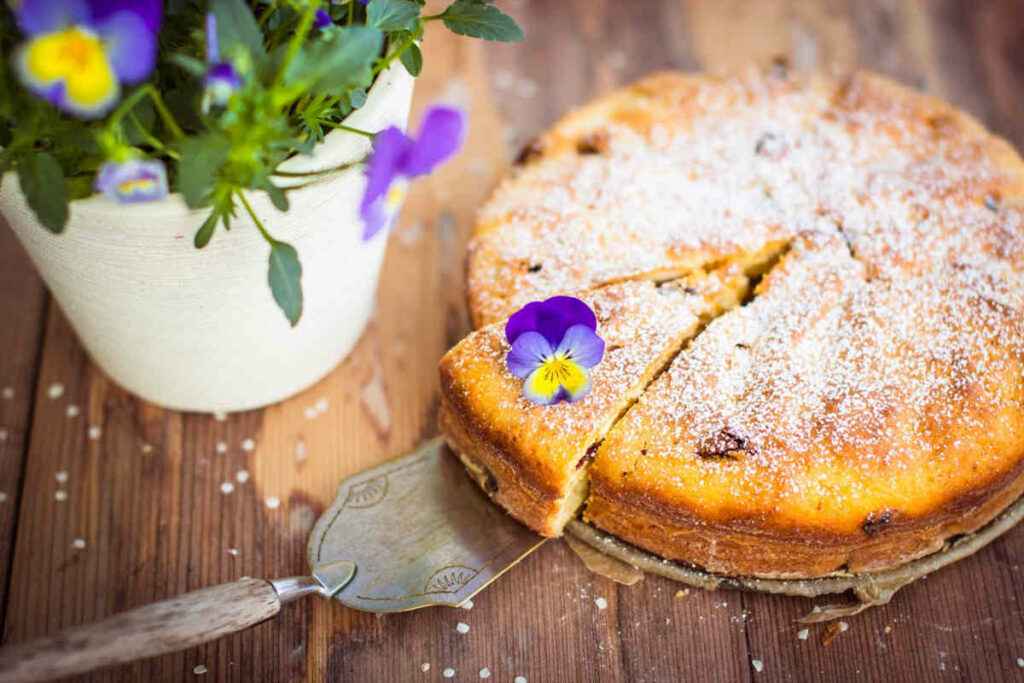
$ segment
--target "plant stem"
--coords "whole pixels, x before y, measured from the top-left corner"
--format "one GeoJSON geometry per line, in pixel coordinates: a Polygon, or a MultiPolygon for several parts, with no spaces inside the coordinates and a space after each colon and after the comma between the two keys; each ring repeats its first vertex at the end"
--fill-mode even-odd
{"type": "Polygon", "coordinates": [[[241,189],[237,189],[235,193],[239,198],[244,207],[256,225],[264,239],[273,247],[277,242],[269,233],[255,212],[244,193],[241,189]]]}
{"type": "Polygon", "coordinates": [[[175,139],[184,137],[184,133],[164,103],[162,97],[151,82],[139,88],[121,102],[108,121],[108,126],[114,126],[144,98],[148,95],[153,102],[155,108],[175,139]]]}
{"type": "Polygon", "coordinates": [[[287,46],[285,56],[282,61],[274,82],[275,87],[283,82],[284,77],[291,63],[297,55],[313,24],[317,8],[317,4],[311,2],[302,15],[298,26],[287,46]]]}
{"type": "Polygon", "coordinates": [[[336,173],[357,166],[361,162],[345,163],[338,166],[316,171],[297,172],[281,171],[274,170],[272,175],[295,178],[314,177],[336,173]]]}
{"type": "Polygon", "coordinates": [[[128,119],[134,124],[146,142],[162,153],[176,160],[180,160],[180,155],[176,152],[167,148],[162,142],[148,131],[138,119],[134,112],[128,112],[128,119]]]}
{"type": "Polygon", "coordinates": [[[323,121],[321,125],[332,128],[337,129],[356,134],[366,137],[372,140],[376,134],[371,132],[345,125],[346,124],[329,122],[323,121]]]}
{"type": "Polygon", "coordinates": [[[376,65],[373,70],[373,76],[377,75],[391,65],[395,59],[401,55],[415,40],[414,36],[410,35],[400,43],[397,46],[387,57],[376,65]]]}
{"type": "Polygon", "coordinates": [[[355,0],[350,0],[348,7],[347,14],[347,25],[352,26],[354,19],[354,8],[355,0]]]}

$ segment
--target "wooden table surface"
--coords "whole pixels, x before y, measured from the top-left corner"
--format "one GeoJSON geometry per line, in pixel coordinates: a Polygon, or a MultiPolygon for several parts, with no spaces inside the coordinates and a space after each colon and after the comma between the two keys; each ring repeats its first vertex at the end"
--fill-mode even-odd
{"type": "MultiPolygon", "coordinates": [[[[832,1],[524,0],[502,3],[526,28],[526,43],[498,46],[461,39],[433,26],[426,38],[427,65],[416,91],[416,111],[438,99],[460,104],[470,111],[471,131],[465,151],[442,171],[416,185],[389,245],[375,319],[349,359],[318,385],[279,406],[225,417],[172,412],[144,403],[117,387],[92,365],[8,229],[0,230],[0,564],[0,615],[5,643],[28,639],[177,593],[246,576],[273,577],[304,573],[306,535],[342,477],[411,448],[436,432],[436,360],[468,330],[463,291],[464,246],[474,214],[519,146],[575,104],[659,68],[728,70],[786,55],[797,68],[868,66],[945,98],[973,113],[1019,146],[1024,145],[1024,6],[1019,2],[832,1]]],[[[208,646],[99,673],[89,681],[438,681],[449,666],[458,680],[479,680],[486,666],[493,680],[567,681],[786,680],[1021,680],[1024,668],[1024,529],[1018,528],[975,556],[903,590],[891,604],[848,619],[849,628],[826,646],[821,625],[801,641],[795,619],[812,608],[811,600],[695,590],[677,600],[677,585],[653,575],[629,588],[590,573],[563,542],[549,542],[477,598],[472,611],[438,609],[388,616],[361,613],[318,599],[290,605],[275,620],[208,646]]]]}

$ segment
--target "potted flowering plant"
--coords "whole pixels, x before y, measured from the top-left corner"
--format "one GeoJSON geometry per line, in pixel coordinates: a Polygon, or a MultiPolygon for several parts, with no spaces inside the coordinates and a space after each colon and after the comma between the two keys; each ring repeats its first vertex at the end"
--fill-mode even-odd
{"type": "Polygon", "coordinates": [[[520,40],[520,28],[488,0],[456,0],[439,12],[426,15],[423,0],[209,0],[15,0],[0,9],[0,40],[5,58],[0,73],[0,211],[17,234],[91,355],[118,383],[152,401],[174,408],[213,411],[245,409],[279,400],[318,380],[352,348],[370,316],[388,227],[403,198],[407,180],[429,172],[459,149],[465,127],[461,112],[444,106],[428,109],[415,135],[405,134],[413,83],[422,66],[421,44],[426,23],[439,21],[456,33],[492,40],[520,40]]]}

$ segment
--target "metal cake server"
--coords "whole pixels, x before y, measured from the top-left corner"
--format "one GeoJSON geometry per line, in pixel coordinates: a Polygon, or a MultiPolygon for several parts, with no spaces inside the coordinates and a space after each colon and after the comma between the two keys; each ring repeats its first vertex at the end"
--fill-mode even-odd
{"type": "Polygon", "coordinates": [[[74,627],[57,634],[0,650],[0,683],[49,680],[184,649],[248,628],[277,614],[283,604],[311,594],[332,598],[351,608],[373,612],[398,612],[439,605],[457,606],[465,602],[545,541],[492,504],[466,473],[459,460],[448,453],[441,439],[434,439],[415,452],[343,480],[334,504],[323,514],[312,531],[308,546],[311,575],[273,580],[245,578],[130,610],[95,623],[74,627]]]}

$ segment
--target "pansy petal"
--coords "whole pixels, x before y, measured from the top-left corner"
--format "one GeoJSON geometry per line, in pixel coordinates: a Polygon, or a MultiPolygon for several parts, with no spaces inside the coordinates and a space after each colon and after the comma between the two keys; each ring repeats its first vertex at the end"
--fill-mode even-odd
{"type": "Polygon", "coordinates": [[[537,331],[537,320],[540,309],[543,307],[543,302],[530,302],[510,316],[506,323],[505,330],[506,339],[509,344],[513,344],[520,335],[528,331],[537,331]]]}
{"type": "Polygon", "coordinates": [[[206,59],[208,64],[215,64],[220,62],[219,43],[217,28],[217,22],[215,13],[211,11],[206,14],[205,23],[206,59]]]}
{"type": "Polygon", "coordinates": [[[544,368],[538,368],[531,373],[524,382],[523,391],[524,396],[533,402],[542,405],[549,405],[557,402],[562,392],[561,383],[552,379],[552,374],[544,372],[544,368]]]}
{"type": "Polygon", "coordinates": [[[15,58],[15,64],[19,76],[28,89],[66,111],[84,118],[94,118],[102,115],[112,107],[120,93],[119,83],[105,55],[101,41],[93,34],[78,27],[73,27],[33,38],[19,48],[15,58]]]}
{"type": "Polygon", "coordinates": [[[526,332],[518,337],[512,345],[506,359],[507,367],[512,374],[520,378],[525,378],[543,364],[544,360],[552,355],[552,347],[543,336],[535,332],[526,332]]]}
{"type": "Polygon", "coordinates": [[[22,0],[14,5],[15,14],[18,26],[23,33],[29,36],[53,32],[74,24],[83,24],[87,23],[91,15],[89,4],[83,0],[22,0]]]}
{"type": "Polygon", "coordinates": [[[438,165],[454,154],[462,146],[464,131],[464,115],[460,110],[449,107],[435,106],[427,111],[415,140],[403,164],[402,171],[407,175],[412,177],[429,173],[438,165]]]}
{"type": "Polygon", "coordinates": [[[570,402],[575,402],[590,394],[591,388],[590,374],[587,370],[578,364],[570,361],[566,362],[567,371],[563,372],[563,377],[561,384],[563,391],[563,396],[570,402]]]}
{"type": "Polygon", "coordinates": [[[157,50],[157,39],[155,34],[149,30],[143,18],[131,11],[122,11],[111,15],[95,26],[105,45],[107,56],[116,74],[123,83],[134,84],[146,79],[154,68],[157,50]]]}
{"type": "Polygon", "coordinates": [[[316,28],[321,30],[332,25],[332,21],[328,12],[322,9],[318,9],[315,14],[314,24],[316,28]]]}
{"type": "Polygon", "coordinates": [[[592,330],[596,330],[596,316],[586,303],[574,297],[564,296],[556,296],[546,300],[538,311],[536,329],[542,334],[554,345],[559,344],[566,331],[574,325],[584,325],[592,330]]]}
{"type": "Polygon", "coordinates": [[[569,328],[564,335],[556,353],[570,358],[584,368],[591,368],[597,365],[602,360],[605,348],[605,342],[589,326],[577,324],[569,328]]]}
{"type": "Polygon", "coordinates": [[[90,8],[93,21],[99,23],[103,22],[113,15],[123,12],[129,12],[140,18],[150,33],[154,35],[158,33],[162,22],[163,6],[162,0],[87,0],[90,8]]]}
{"type": "Polygon", "coordinates": [[[135,203],[159,200],[168,195],[168,186],[165,165],[159,160],[132,159],[121,163],[111,162],[102,165],[96,177],[95,188],[112,199],[121,203],[135,203]]]}
{"type": "Polygon", "coordinates": [[[371,205],[386,194],[391,184],[399,172],[398,168],[401,161],[411,143],[409,139],[399,128],[392,126],[378,133],[374,138],[372,152],[366,166],[365,173],[367,182],[362,201],[364,207],[371,205]]]}

